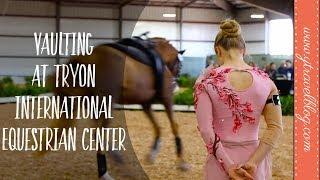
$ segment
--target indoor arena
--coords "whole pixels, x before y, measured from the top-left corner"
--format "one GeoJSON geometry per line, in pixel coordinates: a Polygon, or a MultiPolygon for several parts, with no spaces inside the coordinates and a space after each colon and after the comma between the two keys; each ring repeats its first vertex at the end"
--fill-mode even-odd
{"type": "MultiPolygon", "coordinates": [[[[101,55],[94,54],[87,58],[80,53],[91,54],[90,47],[116,42],[122,39],[136,37],[143,39],[153,38],[168,41],[179,55],[179,75],[174,77],[172,97],[169,97],[171,104],[163,104],[156,100],[152,102],[153,115],[146,113],[146,106],[141,106],[140,102],[149,96],[149,77],[139,81],[133,91],[138,93],[134,98],[128,99],[114,98],[115,108],[122,120],[120,124],[127,130],[123,135],[130,141],[118,149],[125,149],[132,154],[132,161],[150,180],[171,179],[203,179],[203,169],[207,155],[206,147],[198,130],[194,104],[194,85],[198,76],[208,67],[218,67],[217,56],[214,47],[214,39],[219,31],[220,22],[226,19],[234,19],[239,22],[246,47],[244,59],[246,63],[265,72],[279,89],[283,119],[283,134],[272,152],[272,177],[276,180],[293,180],[293,84],[294,80],[293,67],[293,43],[292,2],[285,0],[269,0],[268,2],[255,0],[63,0],[59,1],[49,0],[2,0],[0,4],[0,124],[1,131],[0,176],[4,179],[98,179],[96,143],[92,141],[94,147],[90,150],[65,151],[64,149],[44,153],[28,150],[10,150],[4,128],[48,128],[55,118],[16,118],[18,109],[26,111],[23,106],[16,105],[20,97],[33,96],[24,103],[30,105],[27,111],[37,116],[30,104],[42,104],[44,99],[50,99],[56,97],[48,86],[37,86],[35,76],[41,79],[49,78],[56,70],[57,65],[66,63],[76,55],[80,55],[82,63],[95,62],[95,58],[101,55]],[[185,163],[183,167],[179,166],[177,155],[182,150],[185,163]],[[36,70],[37,65],[46,65],[48,69],[36,70]],[[150,120],[151,116],[158,124],[158,129],[150,120]],[[79,46],[71,46],[72,42],[80,42],[79,46]],[[171,120],[168,108],[173,112],[171,120]],[[158,151],[149,151],[156,146],[158,151]],[[175,135],[179,132],[179,140],[175,135]],[[88,45],[89,49],[83,47],[88,45]]],[[[89,96],[100,95],[99,88],[117,81],[112,75],[118,65],[106,69],[98,65],[89,71],[88,84],[63,92],[69,96],[89,96]],[[97,76],[93,77],[94,72],[97,76]]],[[[93,124],[88,113],[84,118],[74,119],[77,129],[77,146],[81,147],[82,137],[87,143],[89,136],[83,137],[82,131],[93,124]]],[[[92,110],[98,116],[105,112],[108,120],[115,121],[110,113],[111,102],[107,101],[105,109],[99,106],[92,110]]],[[[114,166],[123,167],[117,163],[118,153],[107,158],[108,168],[114,166]]],[[[82,77],[74,71],[60,69],[62,73],[69,73],[75,80],[70,86],[80,81],[82,77]]],[[[261,136],[267,126],[261,115],[259,136],[261,136]]],[[[134,179],[131,171],[122,170],[127,172],[126,179],[134,179]]],[[[65,111],[61,110],[55,117],[60,117],[65,111]]],[[[131,77],[145,78],[132,73],[131,77]]],[[[62,76],[62,82],[67,82],[68,79],[62,76]]],[[[109,174],[113,177],[117,169],[109,174]]],[[[144,68],[140,71],[154,71],[144,68]]],[[[88,99],[87,105],[82,106],[91,107],[88,99]]],[[[61,102],[61,107],[68,103],[61,102]]],[[[117,143],[123,143],[119,138],[117,143]]],[[[117,130],[114,134],[120,135],[117,130]]]]}

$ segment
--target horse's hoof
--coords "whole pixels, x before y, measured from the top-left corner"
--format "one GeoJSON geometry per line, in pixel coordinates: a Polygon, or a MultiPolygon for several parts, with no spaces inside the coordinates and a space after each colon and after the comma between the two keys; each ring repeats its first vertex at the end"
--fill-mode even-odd
{"type": "Polygon", "coordinates": [[[161,142],[159,138],[156,138],[155,143],[153,146],[153,148],[151,150],[150,154],[148,154],[146,160],[147,158],[147,162],[152,164],[154,163],[157,156],[158,155],[161,143],[161,142]]]}
{"type": "Polygon", "coordinates": [[[148,162],[152,164],[155,162],[159,152],[159,150],[153,150],[149,153],[151,154],[148,154],[147,159],[148,162]]]}
{"type": "Polygon", "coordinates": [[[158,153],[159,152],[154,150],[152,151],[151,152],[151,153],[147,155],[146,159],[148,163],[149,163],[153,164],[155,161],[158,153]]]}
{"type": "Polygon", "coordinates": [[[99,180],[114,180],[108,173],[107,171],[103,176],[101,176],[99,180]]]}
{"type": "Polygon", "coordinates": [[[186,162],[180,162],[178,166],[178,169],[182,171],[188,171],[192,168],[190,164],[186,162]]]}

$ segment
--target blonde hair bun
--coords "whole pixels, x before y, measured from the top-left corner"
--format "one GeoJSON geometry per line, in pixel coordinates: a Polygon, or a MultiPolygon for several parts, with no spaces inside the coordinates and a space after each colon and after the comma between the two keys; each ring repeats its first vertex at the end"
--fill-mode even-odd
{"type": "Polygon", "coordinates": [[[221,33],[224,38],[235,38],[240,36],[241,34],[241,30],[240,26],[238,22],[234,20],[227,19],[227,20],[222,21],[220,25],[220,29],[221,33]]]}

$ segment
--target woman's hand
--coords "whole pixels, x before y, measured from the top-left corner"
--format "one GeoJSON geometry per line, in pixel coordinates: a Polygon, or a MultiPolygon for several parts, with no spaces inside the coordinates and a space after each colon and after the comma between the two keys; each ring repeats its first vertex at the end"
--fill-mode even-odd
{"type": "Polygon", "coordinates": [[[234,164],[230,166],[228,170],[228,174],[230,178],[230,180],[253,180],[253,176],[244,169],[243,170],[242,165],[241,165],[234,164]]]}
{"type": "Polygon", "coordinates": [[[253,176],[257,168],[257,165],[254,163],[249,161],[243,165],[242,164],[242,168],[246,170],[251,176],[253,176]]]}

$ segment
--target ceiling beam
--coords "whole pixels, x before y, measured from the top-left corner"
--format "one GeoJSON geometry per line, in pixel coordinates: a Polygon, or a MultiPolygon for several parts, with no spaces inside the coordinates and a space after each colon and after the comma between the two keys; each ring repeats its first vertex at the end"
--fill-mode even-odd
{"type": "MultiPolygon", "coordinates": [[[[66,6],[84,7],[98,7],[113,8],[117,7],[119,4],[120,3],[112,2],[105,2],[97,0],[88,1],[86,0],[56,0],[61,2],[61,5],[66,6]]],[[[42,1],[44,0],[40,0],[42,1]]]]}
{"type": "Polygon", "coordinates": [[[121,2],[120,3],[120,7],[122,7],[131,3],[133,0],[125,0],[121,2]]]}
{"type": "Polygon", "coordinates": [[[220,8],[227,12],[233,17],[235,16],[235,10],[236,10],[234,6],[232,4],[225,0],[213,0],[213,3],[220,8]]]}
{"type": "Polygon", "coordinates": [[[243,2],[252,6],[271,12],[292,17],[293,15],[293,0],[240,0],[243,2]]]}
{"type": "Polygon", "coordinates": [[[198,0],[190,0],[190,1],[182,5],[181,8],[184,8],[188,6],[197,1],[198,0]]]}
{"type": "Polygon", "coordinates": [[[95,8],[99,7],[100,8],[117,8],[118,6],[118,4],[108,4],[102,3],[104,4],[98,3],[77,3],[69,2],[61,1],[61,5],[71,7],[91,7],[95,8]]]}

